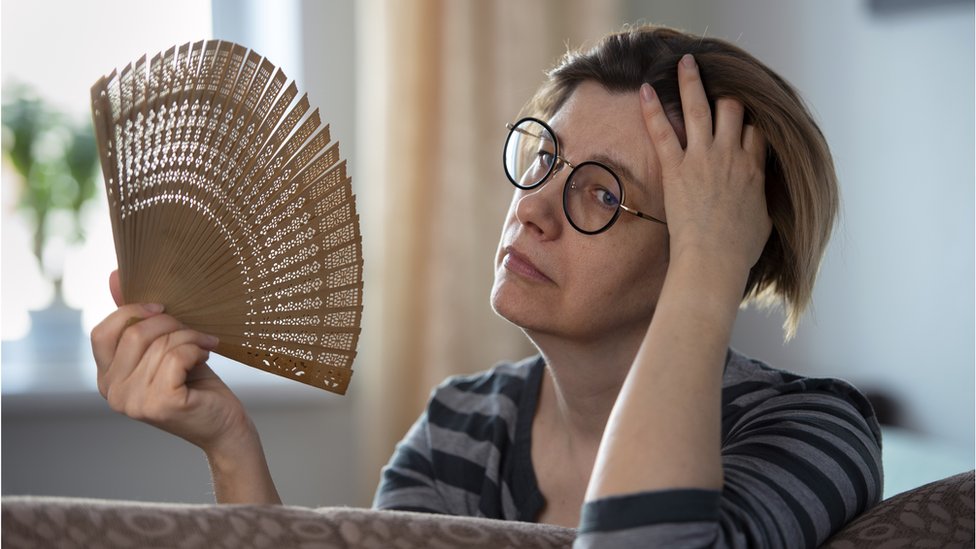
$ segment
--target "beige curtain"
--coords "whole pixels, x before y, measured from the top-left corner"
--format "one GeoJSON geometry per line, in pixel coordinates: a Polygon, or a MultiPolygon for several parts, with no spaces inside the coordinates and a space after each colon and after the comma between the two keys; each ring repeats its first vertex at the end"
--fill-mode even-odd
{"type": "Polygon", "coordinates": [[[493,314],[488,299],[493,277],[493,259],[501,225],[512,191],[500,165],[506,123],[513,119],[566,47],[591,41],[620,26],[618,1],[503,0],[497,1],[439,0],[369,0],[358,5],[357,183],[364,235],[366,301],[361,352],[354,383],[364,458],[361,463],[363,504],[367,504],[378,482],[379,472],[398,441],[421,412],[432,388],[449,375],[482,371],[500,360],[521,358],[535,352],[522,333],[493,314]]]}

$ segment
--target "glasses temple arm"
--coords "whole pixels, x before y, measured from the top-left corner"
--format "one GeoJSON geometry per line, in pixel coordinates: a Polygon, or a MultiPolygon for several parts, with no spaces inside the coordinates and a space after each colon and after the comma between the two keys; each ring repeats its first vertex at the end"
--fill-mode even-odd
{"type": "Polygon", "coordinates": [[[514,126],[510,123],[506,123],[505,125],[508,130],[513,131],[532,137],[533,137],[541,140],[545,138],[543,136],[534,134],[521,128],[514,126]]]}
{"type": "Polygon", "coordinates": [[[625,211],[640,218],[644,219],[658,223],[662,225],[667,225],[666,222],[652,216],[626,206],[620,203],[620,208],[625,211]]]}

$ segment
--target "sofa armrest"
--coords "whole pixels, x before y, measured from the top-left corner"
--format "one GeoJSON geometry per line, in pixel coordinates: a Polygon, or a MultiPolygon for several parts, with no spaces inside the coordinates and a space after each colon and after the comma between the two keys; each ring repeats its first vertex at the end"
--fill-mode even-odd
{"type": "Polygon", "coordinates": [[[962,547],[973,547],[974,535],[974,470],[948,477],[904,492],[881,502],[836,533],[823,547],[831,549],[856,549],[888,547],[936,547],[941,548],[962,547]]]}
{"type": "Polygon", "coordinates": [[[287,506],[170,504],[53,497],[7,496],[0,501],[4,547],[256,547],[299,547],[360,548],[395,547],[405,549],[428,547],[541,548],[569,547],[575,537],[575,530],[547,525],[474,518],[336,507],[315,509],[287,506]]]}
{"type": "MultiPolygon", "coordinates": [[[[306,546],[354,549],[384,547],[411,548],[552,548],[572,546],[576,530],[548,525],[475,518],[337,507],[316,509],[285,506],[172,504],[53,497],[5,496],[0,501],[3,547],[219,547],[279,547],[306,546]]],[[[974,471],[969,471],[910,490],[881,502],[837,533],[823,546],[832,549],[854,549],[901,546],[972,547],[974,538],[974,471]]]]}

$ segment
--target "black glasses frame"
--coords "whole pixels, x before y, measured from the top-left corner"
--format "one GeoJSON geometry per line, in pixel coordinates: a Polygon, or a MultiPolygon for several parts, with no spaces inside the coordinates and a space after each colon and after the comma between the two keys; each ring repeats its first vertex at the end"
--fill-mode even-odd
{"type": "Polygon", "coordinates": [[[666,226],[666,222],[625,205],[625,188],[619,177],[609,166],[597,161],[587,161],[574,165],[560,155],[560,146],[556,134],[548,124],[534,117],[525,117],[512,124],[505,124],[509,131],[503,149],[503,166],[506,176],[513,185],[520,189],[529,190],[536,188],[544,184],[564,166],[568,166],[571,170],[564,185],[562,196],[564,215],[574,229],[584,234],[593,235],[601,233],[609,229],[618,220],[621,210],[638,217],[666,226]],[[604,169],[615,179],[620,190],[620,195],[616,210],[608,222],[599,229],[591,231],[579,227],[570,216],[567,203],[573,177],[577,170],[588,165],[594,165],[604,169]],[[532,122],[540,125],[552,136],[553,148],[553,161],[548,168],[547,172],[536,182],[530,185],[523,185],[513,177],[509,169],[507,155],[509,143],[516,131],[534,137],[539,137],[518,128],[525,122],[532,122]]]}

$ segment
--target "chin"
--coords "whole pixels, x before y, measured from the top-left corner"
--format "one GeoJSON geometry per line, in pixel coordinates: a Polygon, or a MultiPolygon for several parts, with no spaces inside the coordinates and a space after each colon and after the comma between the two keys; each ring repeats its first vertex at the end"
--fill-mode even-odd
{"type": "Polygon", "coordinates": [[[538,317],[546,309],[540,304],[511,284],[507,284],[502,280],[496,279],[490,295],[490,304],[495,314],[523,330],[537,329],[538,317]]]}
{"type": "Polygon", "coordinates": [[[534,344],[538,345],[537,337],[548,336],[554,336],[560,338],[574,338],[578,337],[572,325],[563,325],[558,321],[573,317],[572,312],[562,310],[550,300],[544,300],[537,293],[527,292],[522,288],[496,284],[491,293],[491,308],[500,317],[521,330],[534,344]]]}
{"type": "Polygon", "coordinates": [[[513,318],[514,296],[510,296],[509,293],[497,279],[490,293],[490,305],[495,314],[504,319],[514,324],[518,325],[513,318]]]}

